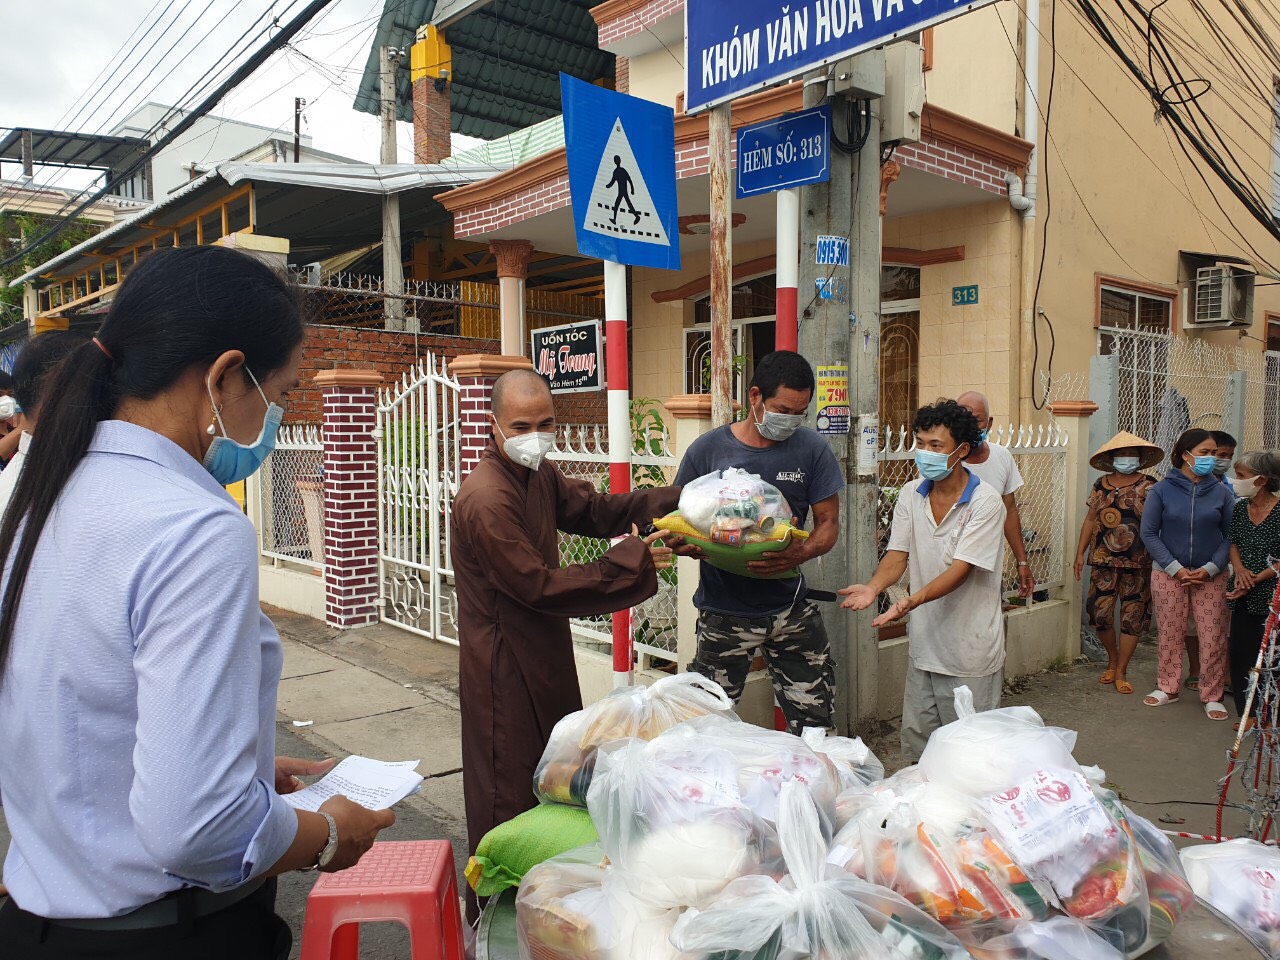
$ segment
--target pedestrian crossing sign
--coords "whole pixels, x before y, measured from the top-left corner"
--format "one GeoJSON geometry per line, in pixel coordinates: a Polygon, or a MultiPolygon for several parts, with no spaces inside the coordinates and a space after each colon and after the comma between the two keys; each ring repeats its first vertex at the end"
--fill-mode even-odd
{"type": "Polygon", "coordinates": [[[643,99],[612,92],[562,74],[561,83],[569,177],[578,248],[581,254],[630,265],[680,269],[674,149],[674,114],[671,109],[643,99]]]}

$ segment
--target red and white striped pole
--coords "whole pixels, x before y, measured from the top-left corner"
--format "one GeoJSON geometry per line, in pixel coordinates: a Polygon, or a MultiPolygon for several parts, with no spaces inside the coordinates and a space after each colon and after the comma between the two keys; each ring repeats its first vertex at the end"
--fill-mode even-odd
{"type": "MultiPolygon", "coordinates": [[[[606,359],[610,492],[615,493],[629,492],[631,488],[631,461],[632,440],[630,415],[626,270],[624,265],[607,260],[603,262],[604,272],[606,359]]],[[[630,609],[614,612],[612,619],[613,667],[615,689],[632,684],[633,644],[630,609]]]]}
{"type": "Polygon", "coordinates": [[[798,351],[798,293],[800,206],[799,189],[793,188],[776,191],[777,217],[776,240],[776,299],[775,348],[779,350],[798,351]]]}

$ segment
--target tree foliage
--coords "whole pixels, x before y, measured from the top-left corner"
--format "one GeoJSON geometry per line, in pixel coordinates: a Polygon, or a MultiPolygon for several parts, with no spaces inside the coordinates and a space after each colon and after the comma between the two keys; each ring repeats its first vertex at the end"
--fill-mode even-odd
{"type": "MultiPolygon", "coordinates": [[[[101,226],[86,220],[78,220],[50,240],[29,251],[16,261],[0,269],[0,329],[22,321],[22,287],[9,287],[9,281],[48,261],[100,232],[101,226]]],[[[0,259],[9,256],[43,234],[56,222],[57,218],[38,215],[7,212],[0,214],[0,259]]]]}

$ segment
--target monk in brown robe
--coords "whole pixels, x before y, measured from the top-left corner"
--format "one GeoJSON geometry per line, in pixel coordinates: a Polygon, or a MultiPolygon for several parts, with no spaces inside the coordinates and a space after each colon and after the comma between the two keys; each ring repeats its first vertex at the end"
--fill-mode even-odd
{"type": "MultiPolygon", "coordinates": [[[[568,618],[605,614],[633,606],[657,593],[657,568],[671,565],[670,549],[634,534],[638,528],[678,507],[678,488],[662,488],[615,495],[601,494],[589,483],[564,477],[553,463],[542,460],[554,440],[555,418],[553,399],[545,380],[531,370],[516,370],[503,375],[494,385],[491,403],[494,432],[479,464],[462,483],[453,505],[452,552],[458,604],[464,793],[470,853],[491,828],[536,805],[532,777],[555,723],[582,707],[568,618]],[[595,562],[561,566],[556,530],[590,537],[609,538],[626,535],[595,562]]],[[[475,899],[468,890],[468,915],[474,921],[475,899]]]]}

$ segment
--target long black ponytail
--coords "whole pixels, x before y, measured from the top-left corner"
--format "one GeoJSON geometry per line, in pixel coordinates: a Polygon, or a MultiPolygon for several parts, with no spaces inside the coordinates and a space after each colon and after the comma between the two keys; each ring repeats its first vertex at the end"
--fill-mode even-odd
{"type": "Polygon", "coordinates": [[[253,256],[217,246],[161,249],[142,260],[122,283],[95,341],[87,341],[69,354],[44,380],[36,432],[0,529],[0,557],[6,558],[8,576],[0,605],[0,677],[2,681],[24,587],[39,540],[55,504],[86,455],[99,423],[112,417],[123,399],[151,399],[175,384],[190,367],[210,363],[230,349],[244,352],[247,366],[263,378],[284,366],[302,339],[304,330],[298,300],[284,277],[253,256]]]}

